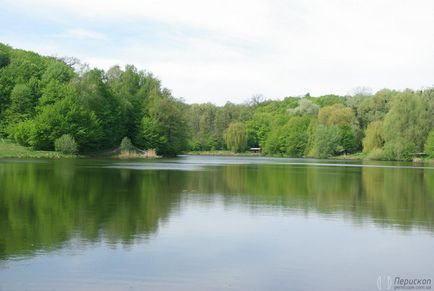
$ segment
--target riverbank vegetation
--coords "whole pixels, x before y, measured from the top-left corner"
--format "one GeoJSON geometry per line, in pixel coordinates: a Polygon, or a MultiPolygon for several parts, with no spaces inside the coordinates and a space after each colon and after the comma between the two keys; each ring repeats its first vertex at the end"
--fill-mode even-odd
{"type": "Polygon", "coordinates": [[[77,156],[73,155],[64,154],[60,152],[50,151],[42,151],[34,150],[30,148],[24,147],[18,144],[0,138],[0,158],[73,158],[77,156]]]}
{"type": "Polygon", "coordinates": [[[209,103],[189,105],[174,97],[168,89],[162,87],[161,82],[149,72],[141,71],[130,64],[124,67],[114,66],[107,71],[92,69],[73,58],[58,58],[41,56],[36,53],[15,49],[0,43],[0,137],[8,138],[23,146],[48,151],[56,149],[61,152],[82,154],[108,151],[119,147],[123,138],[127,136],[138,149],[155,149],[155,155],[171,156],[188,151],[229,151],[241,153],[252,147],[261,148],[262,154],[275,156],[328,158],[338,156],[355,156],[384,160],[409,160],[417,156],[434,158],[434,89],[396,91],[384,89],[372,94],[363,92],[349,96],[328,95],[315,97],[309,95],[294,97],[286,97],[281,100],[266,100],[258,96],[243,104],[228,103],[223,106],[217,106],[209,103]]]}

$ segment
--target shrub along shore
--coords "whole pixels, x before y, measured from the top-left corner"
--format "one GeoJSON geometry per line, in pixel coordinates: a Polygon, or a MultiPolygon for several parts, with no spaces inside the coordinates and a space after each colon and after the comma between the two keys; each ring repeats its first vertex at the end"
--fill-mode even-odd
{"type": "Polygon", "coordinates": [[[74,58],[58,58],[42,56],[32,52],[16,49],[0,43],[0,137],[25,147],[15,147],[11,143],[4,144],[0,156],[12,155],[15,150],[20,157],[26,154],[59,157],[61,153],[67,156],[109,152],[119,148],[124,138],[129,140],[134,150],[124,151],[122,157],[145,156],[174,156],[184,152],[205,153],[235,153],[245,155],[248,148],[261,148],[261,154],[267,156],[333,158],[356,158],[380,160],[425,160],[434,158],[434,89],[395,91],[386,88],[375,93],[364,90],[345,96],[334,95],[285,97],[280,100],[268,100],[260,96],[255,96],[243,104],[226,103],[223,107],[208,103],[200,104],[187,104],[173,96],[152,73],[139,70],[130,64],[124,67],[114,66],[106,71],[91,68],[74,58]],[[58,153],[49,155],[55,149],[58,153]]]}

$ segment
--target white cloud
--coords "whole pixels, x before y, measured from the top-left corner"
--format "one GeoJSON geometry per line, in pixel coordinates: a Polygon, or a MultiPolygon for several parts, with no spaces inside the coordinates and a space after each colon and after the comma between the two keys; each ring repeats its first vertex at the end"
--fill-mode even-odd
{"type": "MultiPolygon", "coordinates": [[[[91,40],[104,40],[121,37],[118,31],[131,32],[129,36],[123,36],[119,42],[113,42],[114,49],[108,52],[103,45],[98,49],[80,52],[77,56],[94,65],[108,67],[108,61],[113,60],[120,64],[131,63],[154,72],[175,95],[185,97],[187,101],[212,101],[220,104],[228,100],[240,102],[257,92],[273,98],[306,93],[318,94],[335,93],[344,94],[359,86],[367,86],[376,90],[385,87],[398,88],[431,86],[434,82],[434,16],[434,2],[430,0],[291,0],[228,0],[214,1],[196,0],[174,1],[167,0],[123,1],[97,0],[93,1],[75,0],[54,1],[8,0],[7,5],[30,9],[30,15],[37,14],[62,23],[63,18],[70,18],[76,23],[100,27],[117,27],[116,32],[109,29],[102,33],[95,29],[79,28],[69,30],[65,28],[68,34],[85,43],[91,40]],[[148,40],[149,36],[158,36],[159,41],[153,42],[148,40]],[[144,32],[139,27],[152,27],[144,32]]],[[[66,46],[62,49],[71,55],[71,49],[66,46]]],[[[62,47],[61,43],[56,43],[56,47],[62,47]]]]}
{"type": "Polygon", "coordinates": [[[80,39],[103,40],[107,39],[106,38],[106,36],[104,34],[93,31],[80,28],[73,28],[75,29],[70,29],[66,31],[65,35],[68,36],[80,39]]]}

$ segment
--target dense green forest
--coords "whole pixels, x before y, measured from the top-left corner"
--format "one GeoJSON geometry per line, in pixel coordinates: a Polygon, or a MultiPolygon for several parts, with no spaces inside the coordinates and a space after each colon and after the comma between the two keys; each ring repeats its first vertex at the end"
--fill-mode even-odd
{"type": "Polygon", "coordinates": [[[242,152],[251,147],[262,147],[262,154],[295,157],[313,157],[326,158],[337,155],[364,152],[368,158],[390,160],[409,160],[417,153],[425,153],[434,158],[434,89],[397,91],[384,89],[372,94],[356,94],[352,96],[327,95],[316,97],[308,95],[301,97],[287,97],[282,100],[265,100],[257,96],[243,104],[228,103],[223,106],[217,106],[209,103],[189,105],[174,97],[168,89],[162,87],[161,82],[149,72],[141,71],[129,64],[123,68],[114,66],[108,70],[91,69],[72,58],[58,58],[41,56],[35,53],[12,48],[0,43],[0,136],[39,150],[53,150],[56,144],[71,142],[82,153],[98,152],[118,147],[124,137],[129,137],[137,147],[156,150],[159,155],[172,156],[185,151],[228,150],[242,152]]]}

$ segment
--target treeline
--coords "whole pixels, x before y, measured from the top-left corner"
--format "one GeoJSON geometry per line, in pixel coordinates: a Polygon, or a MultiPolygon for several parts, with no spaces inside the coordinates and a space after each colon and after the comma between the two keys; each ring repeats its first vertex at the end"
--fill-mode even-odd
{"type": "Polygon", "coordinates": [[[195,149],[206,150],[217,148],[224,140],[227,147],[232,150],[241,152],[250,147],[261,147],[264,154],[294,157],[313,157],[326,158],[337,155],[354,153],[363,151],[370,159],[393,160],[408,160],[419,154],[425,153],[434,158],[434,89],[415,91],[410,90],[398,91],[385,89],[373,94],[358,94],[351,96],[328,95],[319,97],[288,97],[280,101],[266,101],[254,102],[238,107],[237,113],[222,136],[218,126],[220,111],[224,111],[228,105],[219,108],[211,105],[194,105],[190,108],[202,108],[202,115],[189,114],[193,124],[199,124],[198,128],[192,132],[192,140],[195,149]]]}
{"type": "Polygon", "coordinates": [[[434,89],[397,91],[385,89],[373,94],[356,94],[352,96],[329,95],[317,97],[287,97],[280,101],[266,100],[256,97],[243,104],[228,103],[223,106],[216,106],[210,103],[188,105],[173,97],[168,89],[162,88],[160,81],[150,73],[137,70],[133,65],[122,68],[115,66],[106,71],[84,67],[78,70],[76,61],[46,57],[0,44],[0,135],[12,139],[21,144],[37,149],[52,150],[56,140],[66,134],[71,135],[82,153],[118,147],[123,137],[129,137],[136,146],[147,149],[155,148],[160,155],[175,155],[183,151],[228,150],[240,153],[251,147],[261,147],[263,154],[296,157],[316,157],[325,158],[346,153],[365,152],[370,159],[407,160],[419,153],[426,153],[434,158],[434,89]]]}
{"type": "Polygon", "coordinates": [[[172,96],[169,90],[162,88],[160,81],[150,73],[139,71],[133,66],[127,66],[123,69],[115,65],[106,72],[81,66],[81,70],[74,70],[72,66],[77,65],[76,60],[65,60],[41,56],[36,53],[13,49],[0,43],[0,135],[8,137],[23,145],[43,150],[52,150],[56,140],[66,133],[74,138],[81,152],[91,152],[117,147],[126,135],[139,147],[157,149],[161,155],[174,155],[185,149],[187,144],[187,137],[185,113],[188,106],[172,96]]]}

